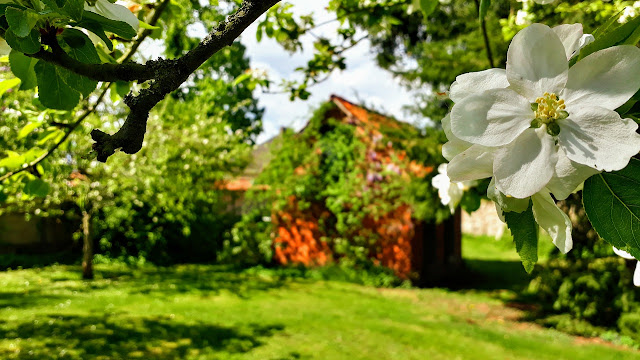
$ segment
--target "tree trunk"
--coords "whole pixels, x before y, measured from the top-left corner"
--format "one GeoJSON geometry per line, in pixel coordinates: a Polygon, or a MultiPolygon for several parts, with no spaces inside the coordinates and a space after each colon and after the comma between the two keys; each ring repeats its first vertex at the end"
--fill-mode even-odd
{"type": "Polygon", "coordinates": [[[83,243],[83,259],[82,263],[83,279],[94,279],[93,266],[92,262],[93,260],[93,240],[91,236],[90,222],[91,218],[88,212],[84,211],[82,213],[82,221],[83,243]]]}

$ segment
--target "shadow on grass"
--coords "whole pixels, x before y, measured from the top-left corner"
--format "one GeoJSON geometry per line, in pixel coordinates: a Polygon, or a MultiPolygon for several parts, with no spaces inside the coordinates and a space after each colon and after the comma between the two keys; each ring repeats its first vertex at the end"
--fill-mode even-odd
{"type": "Polygon", "coordinates": [[[492,290],[510,290],[516,292],[520,292],[526,288],[532,278],[525,271],[520,261],[498,260],[488,260],[466,259],[465,262],[468,273],[465,283],[461,288],[465,289],[492,290]]]}
{"type": "MultiPolygon", "coordinates": [[[[214,296],[222,292],[232,293],[241,298],[248,298],[257,292],[276,290],[287,286],[292,282],[291,278],[279,276],[261,276],[246,273],[242,270],[202,265],[180,265],[166,268],[159,267],[114,269],[110,268],[96,270],[96,280],[81,282],[78,276],[73,275],[76,271],[75,267],[70,267],[71,272],[51,280],[57,282],[68,282],[65,287],[80,292],[89,292],[102,289],[120,288],[132,294],[171,296],[179,294],[195,294],[205,296],[214,296]]],[[[78,266],[77,271],[79,275],[80,268],[78,266]]]]}
{"type": "Polygon", "coordinates": [[[169,317],[126,317],[110,316],[44,315],[28,322],[0,321],[0,338],[18,345],[14,349],[3,346],[0,355],[4,359],[133,359],[137,358],[158,359],[180,359],[188,357],[217,358],[221,354],[244,353],[262,345],[265,339],[284,329],[280,324],[263,325],[253,324],[244,324],[238,327],[228,327],[198,322],[192,323],[181,323],[174,321],[169,317]]]}
{"type": "Polygon", "coordinates": [[[25,308],[43,305],[44,304],[48,304],[65,301],[68,297],[47,294],[43,294],[39,291],[19,292],[4,291],[0,293],[0,309],[7,310],[10,308],[25,308]]]}

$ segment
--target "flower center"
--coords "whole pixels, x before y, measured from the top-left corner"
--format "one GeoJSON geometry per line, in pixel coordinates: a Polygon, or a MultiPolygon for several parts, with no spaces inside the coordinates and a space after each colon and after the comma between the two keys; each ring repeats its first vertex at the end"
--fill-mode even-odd
{"type": "Polygon", "coordinates": [[[542,97],[537,98],[535,102],[530,105],[535,114],[535,118],[531,123],[531,127],[538,128],[543,125],[547,125],[547,131],[551,136],[556,136],[560,133],[560,128],[557,121],[567,118],[569,115],[566,110],[565,102],[554,93],[545,92],[542,97]]]}

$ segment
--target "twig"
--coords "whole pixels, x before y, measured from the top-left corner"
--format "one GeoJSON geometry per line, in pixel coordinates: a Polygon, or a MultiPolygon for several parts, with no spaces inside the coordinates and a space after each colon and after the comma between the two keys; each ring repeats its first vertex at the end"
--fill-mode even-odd
{"type": "Polygon", "coordinates": [[[101,102],[109,88],[109,84],[108,83],[98,97],[95,103],[91,106],[77,119],[73,123],[65,124],[67,129],[65,135],[44,153],[18,170],[12,171],[0,176],[0,183],[9,178],[19,173],[32,168],[47,158],[61,146],[74,131],[90,114],[94,112],[97,107],[101,102]]]}
{"type": "MultiPolygon", "coordinates": [[[[481,18],[480,21],[481,32],[482,34],[486,51],[487,58],[489,62],[490,68],[494,68],[495,67],[489,38],[486,27],[486,23],[485,18],[481,18]]],[[[480,4],[479,0],[475,0],[477,10],[478,12],[480,8],[480,4]]]]}

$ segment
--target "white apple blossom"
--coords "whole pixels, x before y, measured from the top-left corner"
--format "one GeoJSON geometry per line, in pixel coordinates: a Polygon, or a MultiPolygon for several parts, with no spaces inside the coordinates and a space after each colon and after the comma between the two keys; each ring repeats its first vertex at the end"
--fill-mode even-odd
{"type": "MultiPolygon", "coordinates": [[[[452,133],[450,114],[441,121],[448,141],[442,148],[443,156],[450,161],[448,171],[450,178],[454,181],[474,180],[493,176],[493,164],[494,152],[499,148],[480,145],[476,145],[458,138],[452,133]]],[[[509,86],[505,69],[490,69],[485,71],[463,74],[457,77],[450,89],[450,97],[456,104],[469,96],[481,94],[488,90],[505,88],[509,86]]],[[[554,175],[547,185],[548,190],[559,200],[565,199],[581,185],[583,181],[598,171],[588,167],[580,165],[568,159],[564,151],[560,149],[554,175]]],[[[553,30],[561,41],[564,47],[564,52],[568,60],[577,55],[582,47],[594,39],[592,35],[583,33],[581,24],[555,26],[553,30]]]]}
{"type": "Polygon", "coordinates": [[[596,171],[612,171],[624,168],[631,157],[640,151],[640,136],[635,133],[637,124],[630,119],[622,119],[614,110],[626,102],[640,87],[640,49],[633,46],[617,46],[596,52],[588,56],[569,69],[568,60],[577,53],[585,41],[580,24],[562,26],[552,29],[542,24],[533,24],[517,34],[509,47],[506,72],[496,69],[459,76],[451,88],[450,97],[455,103],[451,113],[451,132],[457,138],[473,145],[458,155],[467,166],[454,165],[455,158],[450,166],[453,181],[470,180],[479,175],[494,176],[497,188],[500,192],[518,198],[526,198],[541,191],[549,184],[551,192],[570,192],[596,171]],[[493,155],[492,170],[483,172],[474,167],[489,148],[493,155]],[[465,170],[470,172],[452,171],[451,167],[465,170]]]}
{"type": "MultiPolygon", "coordinates": [[[[530,198],[532,202],[532,209],[535,220],[542,229],[549,234],[555,246],[563,253],[570,251],[573,243],[571,234],[572,224],[569,218],[562,210],[557,207],[549,194],[549,188],[543,190],[526,199],[520,199],[504,195],[495,187],[495,180],[493,177],[487,189],[487,196],[495,203],[497,213],[504,223],[503,212],[522,212],[528,209],[530,198]]],[[[450,161],[447,168],[449,176],[453,173],[455,177],[466,176],[473,179],[491,177],[493,166],[494,148],[490,148],[479,145],[475,145],[456,138],[450,130],[450,117],[446,116],[442,121],[444,131],[449,141],[443,147],[443,156],[450,161]]],[[[548,185],[553,185],[554,196],[564,199],[592,173],[587,176],[580,174],[575,174],[575,168],[567,170],[563,167],[571,166],[570,161],[564,155],[556,165],[561,168],[556,172],[572,178],[568,181],[554,176],[554,182],[548,185]]],[[[491,77],[491,72],[483,74],[491,77]]]]}
{"type": "MultiPolygon", "coordinates": [[[[638,261],[634,273],[633,281],[635,286],[640,287],[640,261],[638,261]]],[[[632,255],[625,251],[618,249],[615,247],[613,247],[614,252],[619,256],[630,260],[637,260],[632,255]]]]}
{"type": "Polygon", "coordinates": [[[439,174],[432,179],[432,186],[438,189],[438,193],[442,204],[449,207],[452,214],[454,213],[456,208],[460,202],[466,190],[475,185],[475,182],[451,182],[447,174],[447,164],[441,164],[438,168],[439,174]]]}
{"type": "Polygon", "coordinates": [[[85,3],[85,10],[94,12],[107,18],[112,20],[121,21],[126,23],[130,25],[134,30],[138,31],[139,27],[139,21],[137,17],[126,7],[118,3],[112,3],[107,0],[97,0],[94,6],[91,6],[85,3]]]}

